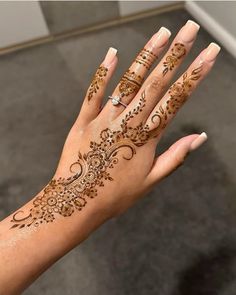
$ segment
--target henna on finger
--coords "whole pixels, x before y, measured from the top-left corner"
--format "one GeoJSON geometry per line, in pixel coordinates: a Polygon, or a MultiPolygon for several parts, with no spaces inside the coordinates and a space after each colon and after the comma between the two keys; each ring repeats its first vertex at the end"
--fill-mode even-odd
{"type": "Polygon", "coordinates": [[[201,72],[203,68],[201,64],[200,66],[191,71],[192,72],[188,75],[187,71],[182,77],[182,82],[177,82],[172,85],[168,91],[169,97],[164,103],[159,106],[157,111],[153,114],[151,118],[151,122],[157,126],[150,132],[152,137],[157,137],[160,133],[166,126],[172,116],[176,114],[179,109],[185,102],[192,91],[193,86],[193,82],[197,80],[201,77],[201,72]]]}
{"type": "Polygon", "coordinates": [[[105,67],[101,65],[96,72],[90,85],[88,91],[88,100],[89,102],[92,98],[97,92],[104,83],[104,78],[107,76],[108,68],[105,67]]]}
{"type": "Polygon", "coordinates": [[[180,59],[185,56],[187,51],[184,44],[180,43],[175,43],[172,49],[171,50],[171,54],[166,57],[164,62],[163,63],[164,68],[162,73],[164,77],[168,72],[168,71],[172,71],[178,64],[180,59]]]}
{"type": "MultiPolygon", "coordinates": [[[[115,130],[106,128],[101,131],[99,140],[90,142],[89,152],[82,154],[79,152],[77,161],[70,166],[70,171],[74,174],[68,178],[61,178],[53,179],[46,187],[33,201],[32,207],[26,214],[21,210],[16,212],[13,216],[11,221],[13,224],[11,228],[16,228],[20,229],[33,226],[38,227],[39,225],[53,222],[57,217],[69,217],[77,211],[81,211],[86,205],[89,199],[98,197],[98,191],[99,187],[103,187],[107,181],[113,181],[113,177],[109,173],[121,159],[127,161],[132,159],[137,152],[137,148],[146,144],[151,139],[159,135],[162,130],[186,100],[188,96],[199,81],[202,76],[203,64],[201,60],[200,66],[191,70],[190,75],[187,71],[182,77],[182,82],[177,81],[169,90],[169,96],[167,100],[159,106],[158,110],[151,118],[152,123],[156,125],[154,129],[150,129],[149,125],[145,122],[141,122],[134,127],[130,126],[131,121],[141,112],[144,110],[146,102],[146,94],[145,89],[141,94],[138,105],[125,114],[119,128],[115,130]]],[[[206,64],[204,75],[211,69],[220,50],[219,46],[212,43],[202,54],[199,59],[203,59],[206,64]]]]}
{"type": "Polygon", "coordinates": [[[141,86],[143,82],[143,77],[139,75],[138,75],[133,71],[128,70],[121,79],[121,80],[119,84],[119,91],[122,97],[123,96],[127,96],[134,93],[137,93],[141,86]]]}
{"type": "MultiPolygon", "coordinates": [[[[135,59],[129,69],[125,72],[113,94],[112,97],[124,98],[124,103],[127,104],[131,101],[133,97],[137,94],[141,87],[145,76],[148,71],[157,58],[159,54],[164,48],[171,34],[169,30],[163,27],[155,34],[151,38],[135,59]]],[[[117,107],[117,113],[122,111],[117,107]]]]}
{"type": "Polygon", "coordinates": [[[144,48],[138,55],[135,60],[135,63],[142,65],[149,70],[154,62],[154,61],[159,57],[150,50],[144,48]]]}
{"type": "Polygon", "coordinates": [[[125,160],[131,160],[136,153],[136,149],[144,145],[152,138],[158,136],[167,123],[169,119],[179,108],[185,101],[192,88],[192,83],[200,78],[201,66],[192,71],[190,75],[184,73],[182,83],[178,82],[173,85],[169,91],[170,97],[166,102],[165,106],[161,105],[156,113],[152,116],[151,121],[158,124],[156,128],[151,130],[145,122],[141,122],[135,127],[129,126],[129,122],[145,109],[146,97],[145,89],[142,93],[137,105],[125,115],[118,130],[112,130],[108,128],[101,131],[99,142],[90,141],[90,149],[87,153],[83,154],[79,152],[77,161],[70,166],[70,171],[75,174],[67,179],[63,178],[53,179],[46,187],[41,194],[34,199],[32,207],[26,215],[21,210],[16,212],[13,216],[11,221],[13,224],[11,228],[21,228],[34,226],[37,227],[42,224],[53,222],[57,216],[68,217],[77,211],[81,211],[86,205],[89,199],[97,197],[99,187],[103,187],[106,181],[113,181],[113,177],[110,175],[110,171],[119,161],[118,153],[123,150],[122,158],[125,160]],[[158,117],[158,123],[155,121],[158,117]]]}
{"type": "Polygon", "coordinates": [[[43,224],[53,222],[58,216],[65,217],[69,217],[76,211],[81,211],[86,205],[88,200],[97,196],[98,188],[104,186],[106,181],[114,181],[109,172],[119,161],[118,154],[123,149],[122,159],[127,160],[131,160],[136,153],[136,148],[145,144],[149,138],[149,127],[142,122],[135,127],[128,126],[129,121],[141,112],[145,106],[146,99],[144,91],[138,104],[133,110],[126,114],[125,118],[121,121],[120,129],[112,131],[111,129],[107,128],[101,131],[99,142],[90,141],[90,150],[83,155],[79,152],[77,161],[70,166],[70,172],[74,172],[74,175],[66,179],[64,178],[53,179],[46,187],[40,195],[33,200],[33,206],[26,215],[22,210],[16,212],[13,216],[11,221],[13,224],[11,228],[37,227],[43,224]]]}
{"type": "Polygon", "coordinates": [[[131,127],[128,123],[135,117],[144,110],[146,99],[145,89],[142,93],[138,105],[126,114],[120,124],[120,129],[113,131],[107,128],[100,132],[100,142],[90,141],[90,151],[82,155],[79,151],[77,161],[70,166],[70,171],[75,174],[67,179],[63,178],[53,179],[46,187],[41,194],[34,199],[32,207],[26,215],[21,210],[16,212],[13,216],[11,222],[14,223],[11,228],[21,228],[33,226],[37,227],[42,224],[54,222],[56,216],[69,217],[76,211],[80,211],[86,206],[88,199],[92,199],[98,195],[98,188],[104,186],[106,181],[114,181],[109,172],[119,161],[118,154],[121,150],[125,150],[122,156],[123,160],[131,160],[136,153],[137,148],[147,143],[150,139],[159,135],[162,129],[166,126],[169,116],[173,115],[185,101],[192,87],[192,81],[198,80],[200,76],[201,67],[193,70],[190,75],[184,74],[182,83],[177,82],[169,90],[170,97],[167,101],[165,107],[160,106],[158,111],[150,118],[154,124],[157,117],[159,121],[157,127],[150,131],[149,127],[146,123],[141,122],[135,127],[131,127]]]}

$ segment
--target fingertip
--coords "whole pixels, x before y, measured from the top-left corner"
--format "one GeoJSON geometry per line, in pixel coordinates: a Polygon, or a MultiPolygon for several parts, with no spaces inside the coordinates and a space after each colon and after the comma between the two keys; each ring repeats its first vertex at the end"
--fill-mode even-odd
{"type": "Polygon", "coordinates": [[[117,58],[117,54],[118,50],[116,48],[110,47],[108,50],[106,55],[102,63],[104,67],[105,67],[109,68],[113,63],[116,59],[117,58]]]}
{"type": "Polygon", "coordinates": [[[206,133],[204,132],[203,132],[195,139],[194,139],[190,146],[189,150],[190,152],[195,150],[197,149],[201,146],[207,141],[208,137],[206,133]]]}

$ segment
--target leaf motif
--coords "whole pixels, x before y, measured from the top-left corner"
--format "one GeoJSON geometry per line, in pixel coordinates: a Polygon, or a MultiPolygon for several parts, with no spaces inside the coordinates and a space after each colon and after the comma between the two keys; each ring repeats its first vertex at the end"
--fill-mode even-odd
{"type": "Polygon", "coordinates": [[[195,76],[191,77],[191,80],[198,80],[200,77],[200,75],[195,76]]]}
{"type": "Polygon", "coordinates": [[[202,66],[201,66],[197,68],[192,71],[192,74],[197,74],[201,72],[202,70],[202,66]]]}
{"type": "Polygon", "coordinates": [[[165,76],[167,74],[168,70],[168,68],[165,68],[163,71],[163,76],[165,76]]]}
{"type": "Polygon", "coordinates": [[[19,226],[19,224],[15,224],[10,228],[15,228],[19,226]]]}
{"type": "Polygon", "coordinates": [[[185,72],[183,76],[183,79],[184,81],[187,77],[187,72],[185,72]]]}

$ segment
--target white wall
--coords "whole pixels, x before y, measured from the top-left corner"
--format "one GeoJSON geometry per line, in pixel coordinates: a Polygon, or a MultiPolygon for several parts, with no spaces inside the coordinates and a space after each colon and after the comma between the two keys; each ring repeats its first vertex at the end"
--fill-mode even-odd
{"type": "Polygon", "coordinates": [[[217,40],[236,58],[236,2],[232,1],[186,1],[185,5],[187,10],[194,16],[205,29],[217,40]]]}
{"type": "Polygon", "coordinates": [[[10,2],[4,1],[0,1],[0,48],[2,48],[19,43],[27,41],[48,35],[49,33],[48,29],[39,5],[38,1],[14,1],[10,2]]]}
{"type": "Polygon", "coordinates": [[[147,10],[153,9],[158,7],[162,7],[172,3],[177,2],[178,1],[119,1],[119,6],[120,16],[126,16],[132,14],[141,12],[147,10]]]}

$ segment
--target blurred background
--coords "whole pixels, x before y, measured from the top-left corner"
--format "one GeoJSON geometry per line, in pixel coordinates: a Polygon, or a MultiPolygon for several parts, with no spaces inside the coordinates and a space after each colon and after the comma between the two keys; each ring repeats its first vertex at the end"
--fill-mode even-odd
{"type": "Polygon", "coordinates": [[[58,262],[38,279],[24,294],[67,295],[98,295],[143,294],[180,295],[235,295],[236,285],[236,121],[236,85],[235,81],[236,59],[236,2],[217,1],[68,1],[34,2],[0,1],[0,215],[2,219],[33,197],[52,177],[66,136],[79,111],[86,90],[97,67],[104,57],[108,48],[112,46],[118,49],[119,65],[108,91],[108,95],[144,44],[162,25],[172,30],[172,37],[188,19],[194,19],[202,26],[193,49],[178,73],[181,73],[198,53],[211,42],[216,40],[222,47],[222,51],[212,72],[200,86],[169,128],[161,143],[157,152],[163,150],[180,137],[193,132],[207,132],[209,140],[201,149],[190,155],[184,166],[159,185],[133,208],[119,218],[112,220],[99,229],[86,241],[58,262]]]}

